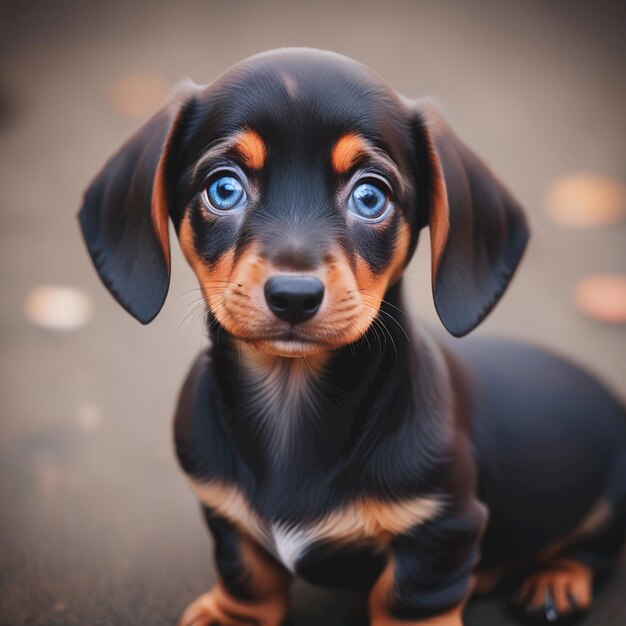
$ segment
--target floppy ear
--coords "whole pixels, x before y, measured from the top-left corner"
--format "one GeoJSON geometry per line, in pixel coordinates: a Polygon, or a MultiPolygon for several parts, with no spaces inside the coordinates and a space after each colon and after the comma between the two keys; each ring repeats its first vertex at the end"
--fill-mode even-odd
{"type": "Polygon", "coordinates": [[[93,262],[103,282],[119,303],[140,322],[147,324],[157,315],[167,295],[170,275],[170,255],[168,229],[169,203],[168,181],[171,157],[176,150],[183,118],[190,107],[193,86],[189,85],[134,134],[107,163],[86,191],[78,217],[82,233],[93,262]]]}
{"type": "Polygon", "coordinates": [[[433,291],[435,307],[443,324],[452,335],[460,337],[474,329],[489,313],[502,295],[514,273],[523,254],[529,235],[528,223],[522,208],[482,161],[457,137],[440,114],[429,105],[418,106],[417,113],[421,133],[428,146],[431,184],[429,215],[428,219],[431,242],[433,291]]]}

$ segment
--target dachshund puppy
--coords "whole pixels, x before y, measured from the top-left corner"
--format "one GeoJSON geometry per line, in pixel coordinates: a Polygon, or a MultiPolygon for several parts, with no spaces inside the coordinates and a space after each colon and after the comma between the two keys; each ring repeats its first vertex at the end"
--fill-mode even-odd
{"type": "Polygon", "coordinates": [[[369,619],[374,626],[462,624],[462,607],[475,584],[484,589],[502,571],[523,570],[516,602],[551,621],[589,608],[595,572],[610,563],[623,541],[626,511],[626,426],[623,409],[600,384],[574,366],[540,350],[503,340],[438,341],[403,314],[402,276],[424,226],[429,226],[434,302],[443,325],[455,338],[469,333],[487,316],[506,288],[522,256],[529,233],[524,212],[512,196],[429,105],[402,98],[372,71],[338,54],[305,49],[285,49],[254,56],[231,69],[206,87],[187,85],[113,156],[86,192],[79,218],[85,241],[101,279],[121,305],[143,324],[153,320],[168,292],[170,269],[168,218],[173,222],[184,255],[196,274],[205,300],[212,347],[199,357],[184,383],[175,417],[175,439],[179,460],[202,504],[215,545],[218,584],[184,610],[179,626],[279,625],[288,613],[288,587],[294,574],[323,586],[369,590],[369,619]]]}

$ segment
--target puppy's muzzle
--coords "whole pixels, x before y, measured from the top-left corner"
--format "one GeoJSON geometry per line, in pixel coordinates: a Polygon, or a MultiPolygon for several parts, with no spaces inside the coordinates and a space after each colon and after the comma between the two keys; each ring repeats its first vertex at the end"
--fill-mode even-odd
{"type": "Polygon", "coordinates": [[[292,276],[280,275],[271,277],[265,284],[264,289],[265,298],[269,308],[276,317],[291,324],[299,324],[313,318],[320,308],[324,295],[324,285],[318,278],[310,276],[292,276]]]}

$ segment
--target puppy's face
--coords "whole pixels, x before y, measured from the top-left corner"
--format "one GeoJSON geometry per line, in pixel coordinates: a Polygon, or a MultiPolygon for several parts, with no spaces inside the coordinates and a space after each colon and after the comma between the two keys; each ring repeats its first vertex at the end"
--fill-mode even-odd
{"type": "Polygon", "coordinates": [[[410,112],[395,94],[372,74],[332,54],[314,58],[291,53],[258,57],[238,66],[196,96],[197,119],[190,128],[175,196],[174,218],[183,252],[196,274],[210,311],[219,324],[235,337],[276,355],[301,356],[350,344],[363,335],[376,316],[386,289],[399,278],[410,251],[416,204],[414,162],[405,138],[410,137],[410,112]]]}
{"type": "Polygon", "coordinates": [[[174,223],[184,254],[196,273],[212,318],[233,336],[272,354],[299,357],[335,349],[360,339],[376,318],[386,291],[399,278],[414,249],[422,225],[430,226],[434,301],[441,320],[453,335],[463,335],[479,324],[499,299],[522,256],[528,233],[523,211],[485,165],[462,143],[433,109],[403,98],[370,70],[340,55],[308,49],[285,49],[259,55],[239,64],[206,87],[188,86],[178,101],[169,103],[114,155],[87,190],[80,214],[82,233],[101,278],[117,300],[140,321],[147,324],[160,310],[169,286],[168,218],[174,223]]]}

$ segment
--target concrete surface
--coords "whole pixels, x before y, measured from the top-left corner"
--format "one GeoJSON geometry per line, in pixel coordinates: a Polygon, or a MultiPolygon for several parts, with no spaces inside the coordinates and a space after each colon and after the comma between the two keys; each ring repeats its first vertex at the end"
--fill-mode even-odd
{"type": "MultiPolygon", "coordinates": [[[[83,248],[74,217],[82,191],[107,157],[144,118],[127,118],[114,109],[111,86],[126,74],[155,73],[174,83],[185,75],[206,83],[236,61],[258,51],[290,44],[329,48],[358,59],[375,69],[406,96],[434,95],[461,136],[491,164],[531,212],[535,235],[523,266],[506,297],[480,331],[522,337],[553,348],[582,362],[625,397],[625,328],[588,321],[571,307],[570,292],[577,281],[591,272],[626,272],[625,224],[591,230],[567,230],[550,223],[542,212],[542,196],[556,176],[579,171],[599,171],[625,180],[626,16],[623,3],[470,2],[273,2],[81,2],[0,2],[0,162],[0,282],[2,286],[0,382],[0,624],[101,626],[171,625],[186,602],[207,589],[212,580],[210,543],[195,502],[174,460],[169,423],[177,391],[189,363],[204,341],[193,276],[176,251],[171,295],[161,316],[146,329],[125,314],[100,285],[83,248]],[[35,326],[24,316],[24,303],[35,286],[52,284],[79,287],[93,299],[94,313],[88,324],[74,331],[58,332],[35,326]]],[[[296,626],[337,624],[346,599],[300,585],[296,594],[296,626]]],[[[585,625],[626,624],[626,567],[603,591],[585,625]]],[[[424,236],[408,280],[412,308],[435,323],[430,296],[427,241],[424,236]]],[[[513,624],[500,597],[471,605],[467,625],[513,624]]]]}

